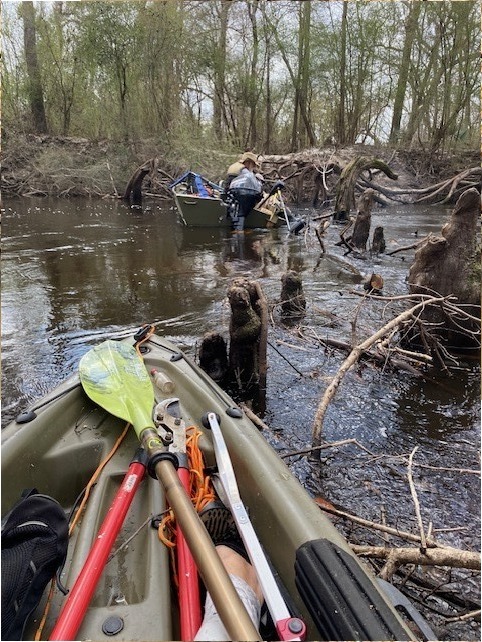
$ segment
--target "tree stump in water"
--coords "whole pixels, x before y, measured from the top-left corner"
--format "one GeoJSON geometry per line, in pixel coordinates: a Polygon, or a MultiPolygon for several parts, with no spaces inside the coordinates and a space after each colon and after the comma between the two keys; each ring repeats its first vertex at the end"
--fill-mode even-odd
{"type": "Polygon", "coordinates": [[[365,290],[369,293],[373,295],[381,295],[382,293],[384,282],[382,276],[373,272],[370,277],[364,282],[363,286],[365,290]]]}
{"type": "Polygon", "coordinates": [[[284,322],[293,323],[297,322],[304,316],[306,307],[306,300],[303,291],[301,276],[292,270],[282,275],[281,282],[282,282],[281,297],[281,315],[284,322]]]}
{"type": "Polygon", "coordinates": [[[141,207],[142,203],[142,184],[144,179],[147,174],[157,171],[158,161],[157,157],[147,161],[137,169],[131,177],[126,187],[126,189],[122,198],[133,205],[141,207]]]}
{"type": "MultiPolygon", "coordinates": [[[[409,272],[410,292],[415,293],[431,294],[435,292],[445,295],[454,295],[467,311],[475,317],[480,318],[480,256],[477,252],[477,229],[480,212],[480,195],[476,187],[465,191],[459,198],[448,222],[442,227],[441,236],[430,235],[416,251],[414,261],[409,272]]],[[[457,319],[452,321],[440,307],[427,306],[421,314],[422,321],[441,325],[437,330],[437,335],[442,336],[455,347],[470,347],[478,343],[477,338],[469,334],[478,329],[475,321],[457,319]]],[[[412,335],[411,342],[420,341],[419,337],[412,335]]]]}
{"type": "Polygon", "coordinates": [[[384,236],[384,228],[381,226],[377,226],[374,231],[372,242],[371,250],[373,254],[380,254],[385,252],[386,248],[386,244],[384,236]]]}
{"type": "Polygon", "coordinates": [[[228,365],[227,346],[223,337],[218,332],[209,332],[204,335],[202,343],[200,347],[199,356],[199,365],[212,379],[218,383],[222,383],[225,379],[228,371],[228,365]]]}
{"type": "Polygon", "coordinates": [[[257,310],[259,298],[259,291],[255,283],[244,279],[235,279],[228,291],[228,298],[231,308],[230,334],[229,365],[231,378],[237,383],[239,390],[247,391],[259,384],[260,378],[259,367],[260,363],[259,354],[262,329],[261,312],[257,310]]]}
{"type": "Polygon", "coordinates": [[[386,163],[378,159],[361,156],[348,163],[341,173],[340,179],[337,186],[336,194],[335,209],[333,219],[336,222],[344,222],[348,220],[350,211],[355,207],[355,186],[361,173],[369,169],[378,169],[384,172],[391,179],[396,180],[399,176],[394,173],[386,163]]]}
{"type": "Polygon", "coordinates": [[[358,211],[351,239],[351,244],[356,248],[360,250],[366,250],[366,245],[370,234],[371,218],[371,213],[374,191],[373,189],[368,189],[358,198],[358,211]]]}

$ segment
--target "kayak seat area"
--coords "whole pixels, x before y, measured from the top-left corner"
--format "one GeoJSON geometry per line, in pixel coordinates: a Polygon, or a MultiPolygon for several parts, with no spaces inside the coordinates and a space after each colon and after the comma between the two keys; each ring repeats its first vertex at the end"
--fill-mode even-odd
{"type": "Polygon", "coordinates": [[[352,556],[332,542],[326,539],[305,542],[297,551],[295,565],[295,581],[299,592],[323,640],[408,640],[407,631],[369,578],[352,556]]]}

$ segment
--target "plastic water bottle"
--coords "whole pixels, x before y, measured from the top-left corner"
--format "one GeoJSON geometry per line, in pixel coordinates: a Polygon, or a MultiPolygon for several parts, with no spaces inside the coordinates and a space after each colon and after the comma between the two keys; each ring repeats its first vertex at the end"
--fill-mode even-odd
{"type": "Polygon", "coordinates": [[[169,394],[174,391],[175,385],[164,373],[157,370],[154,367],[151,371],[151,374],[153,377],[154,384],[164,393],[169,394]]]}

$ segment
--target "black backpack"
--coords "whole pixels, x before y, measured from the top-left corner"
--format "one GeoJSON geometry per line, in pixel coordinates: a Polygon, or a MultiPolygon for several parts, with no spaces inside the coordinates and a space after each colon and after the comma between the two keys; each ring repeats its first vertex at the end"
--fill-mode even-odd
{"type": "Polygon", "coordinates": [[[35,488],[22,492],[22,497],[7,515],[2,523],[1,544],[1,636],[2,640],[22,640],[24,629],[28,618],[39,603],[45,588],[65,561],[68,545],[68,521],[64,511],[58,502],[49,496],[38,493],[35,488]]]}

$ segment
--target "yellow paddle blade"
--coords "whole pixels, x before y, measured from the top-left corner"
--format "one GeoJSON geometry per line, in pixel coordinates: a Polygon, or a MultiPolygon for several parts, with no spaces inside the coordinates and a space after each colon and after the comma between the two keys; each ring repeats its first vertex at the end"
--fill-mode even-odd
{"type": "Polygon", "coordinates": [[[79,377],[86,394],[97,404],[112,414],[131,423],[139,437],[144,428],[153,427],[151,415],[154,402],[154,392],[151,382],[144,364],[133,347],[123,342],[108,340],[88,351],[81,359],[79,365],[79,377]]]}

